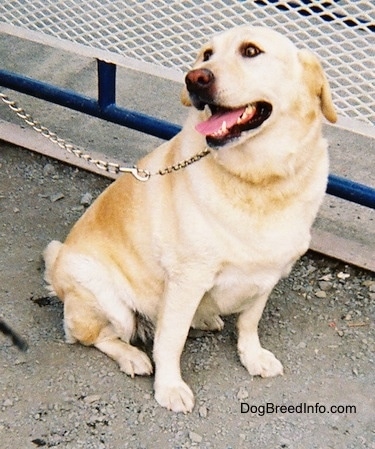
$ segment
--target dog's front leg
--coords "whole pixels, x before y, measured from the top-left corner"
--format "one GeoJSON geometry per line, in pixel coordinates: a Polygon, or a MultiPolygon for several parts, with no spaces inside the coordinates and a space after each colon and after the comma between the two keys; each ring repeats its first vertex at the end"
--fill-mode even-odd
{"type": "Polygon", "coordinates": [[[192,411],[194,404],[194,396],[188,385],[182,380],[180,366],[180,358],[189,330],[191,323],[197,308],[206,289],[196,278],[196,274],[187,281],[169,282],[166,289],[163,306],[159,314],[154,344],[155,376],[155,397],[159,404],[172,411],[185,413],[192,411]]]}
{"type": "Polygon", "coordinates": [[[249,308],[242,312],[239,316],[237,324],[239,336],[238,337],[238,350],[241,361],[251,375],[259,375],[262,377],[271,377],[283,374],[283,367],[279,360],[275,357],[273,353],[261,347],[258,335],[258,324],[260,319],[269,294],[254,299],[249,308]]]}

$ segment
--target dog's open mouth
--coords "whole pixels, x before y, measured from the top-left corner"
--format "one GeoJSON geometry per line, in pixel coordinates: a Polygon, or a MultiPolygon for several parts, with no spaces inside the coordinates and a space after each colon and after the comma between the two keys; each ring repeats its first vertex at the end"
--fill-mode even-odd
{"type": "Polygon", "coordinates": [[[243,132],[255,129],[262,125],[270,116],[272,112],[272,105],[264,101],[259,101],[237,109],[231,109],[222,107],[215,105],[208,105],[212,114],[209,119],[200,123],[196,126],[196,130],[200,133],[205,136],[208,145],[214,147],[222,146],[232,140],[240,137],[243,132]]]}

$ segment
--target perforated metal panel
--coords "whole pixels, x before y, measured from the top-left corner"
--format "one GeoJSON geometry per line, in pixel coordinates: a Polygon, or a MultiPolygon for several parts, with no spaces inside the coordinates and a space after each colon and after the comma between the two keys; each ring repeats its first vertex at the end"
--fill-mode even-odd
{"type": "Polygon", "coordinates": [[[285,34],[301,47],[308,47],[321,57],[331,84],[335,103],[341,115],[373,123],[375,118],[374,76],[375,70],[375,3],[371,1],[328,0],[324,1],[297,0],[289,1],[265,0],[246,1],[222,0],[157,1],[133,0],[68,0],[64,1],[44,0],[40,1],[20,0],[7,1],[3,0],[0,5],[0,19],[6,23],[96,48],[102,49],[151,63],[184,71],[190,66],[200,45],[212,34],[245,23],[272,27],[285,34]]]}

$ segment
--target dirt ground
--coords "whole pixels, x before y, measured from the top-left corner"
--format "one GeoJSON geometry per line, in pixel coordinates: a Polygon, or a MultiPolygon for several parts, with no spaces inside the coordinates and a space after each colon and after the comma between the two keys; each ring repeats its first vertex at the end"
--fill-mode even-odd
{"type": "Polygon", "coordinates": [[[239,449],[243,448],[334,449],[375,448],[374,359],[375,336],[374,325],[375,279],[373,274],[309,252],[296,265],[291,275],[275,287],[260,324],[260,335],[263,345],[274,352],[284,365],[285,376],[271,379],[251,378],[240,363],[236,351],[236,334],[234,317],[227,319],[223,332],[203,334],[188,339],[182,359],[183,376],[196,394],[196,405],[192,413],[187,415],[175,414],[161,408],[153,398],[152,378],[128,378],[104,355],[95,349],[65,344],[62,326],[62,306],[56,298],[48,298],[43,282],[41,252],[51,239],[63,239],[89,202],[109,184],[107,180],[0,142],[0,316],[29,342],[28,353],[20,353],[6,336],[0,335],[0,445],[2,449],[49,447],[69,449],[145,449],[164,448],[239,449]]]}

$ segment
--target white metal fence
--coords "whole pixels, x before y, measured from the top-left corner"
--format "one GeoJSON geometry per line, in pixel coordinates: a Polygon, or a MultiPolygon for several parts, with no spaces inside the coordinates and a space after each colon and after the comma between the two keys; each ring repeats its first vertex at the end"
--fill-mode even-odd
{"type": "Polygon", "coordinates": [[[145,0],[67,0],[63,1],[45,0],[3,0],[0,4],[0,21],[9,25],[80,44],[156,65],[183,71],[189,68],[200,45],[212,34],[245,23],[272,27],[285,34],[301,47],[308,47],[321,57],[333,90],[334,101],[341,115],[374,124],[375,118],[374,74],[375,70],[375,5],[374,1],[346,0],[327,0],[323,1],[297,0],[286,1],[268,0],[207,0],[170,1],[166,0],[149,1],[145,0]]]}

